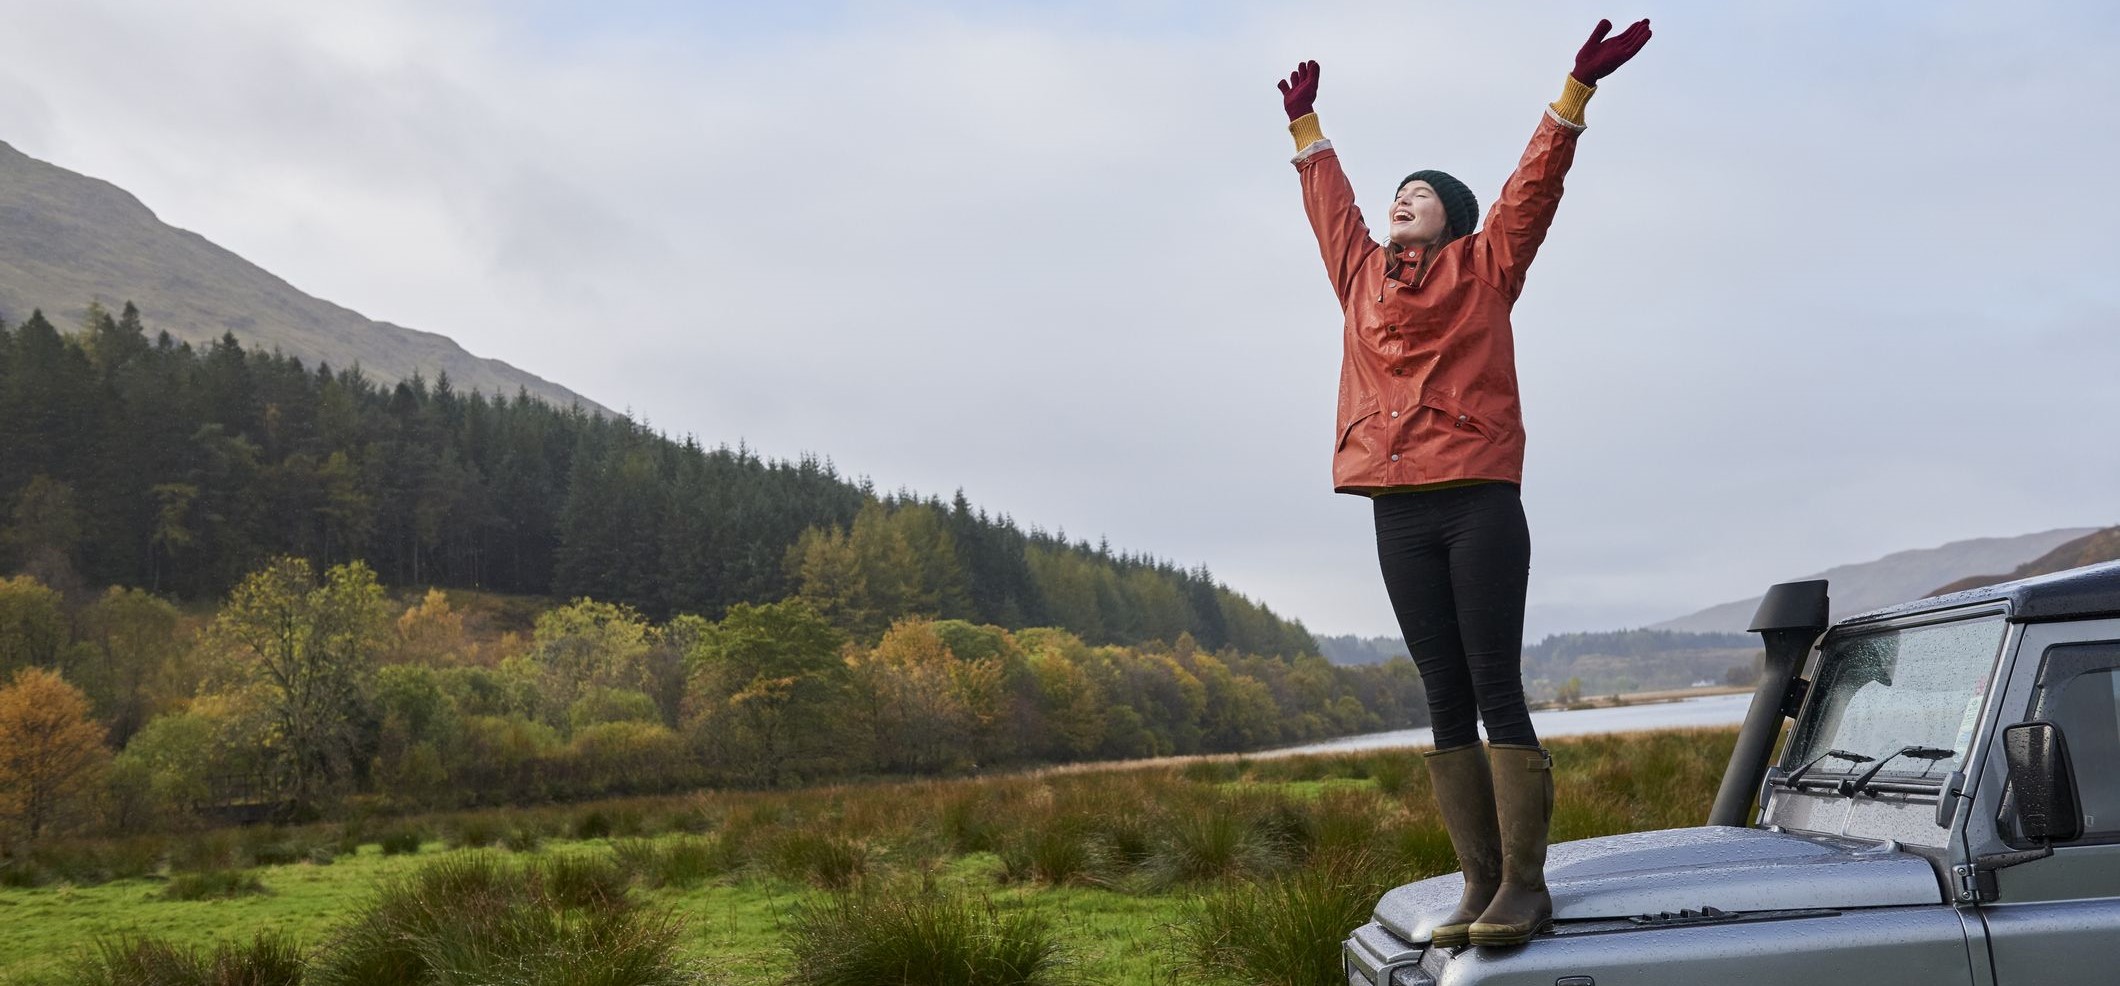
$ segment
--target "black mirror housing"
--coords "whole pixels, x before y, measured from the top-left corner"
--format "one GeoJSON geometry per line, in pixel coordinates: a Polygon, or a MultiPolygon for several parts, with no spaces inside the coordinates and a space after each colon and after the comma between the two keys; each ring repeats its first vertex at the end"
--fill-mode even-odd
{"type": "Polygon", "coordinates": [[[2059,727],[2050,721],[2034,720],[2005,727],[2003,737],[2010,793],[2018,828],[2025,839],[2041,843],[2072,841],[2082,836],[2083,822],[2073,771],[2064,737],[2059,727]]]}

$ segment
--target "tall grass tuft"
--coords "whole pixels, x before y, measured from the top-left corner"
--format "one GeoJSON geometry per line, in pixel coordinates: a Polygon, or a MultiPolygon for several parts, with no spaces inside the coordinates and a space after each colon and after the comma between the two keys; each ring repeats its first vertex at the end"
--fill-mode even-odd
{"type": "Polygon", "coordinates": [[[644,910],[627,897],[614,863],[598,857],[562,857],[545,867],[517,865],[489,852],[465,852],[445,856],[406,879],[386,884],[325,948],[311,969],[311,986],[438,986],[460,984],[532,983],[571,986],[694,986],[707,981],[693,965],[679,957],[683,929],[670,912],[644,910]]]}
{"type": "Polygon", "coordinates": [[[537,861],[530,873],[538,878],[543,896],[561,907],[604,909],[620,906],[625,902],[632,874],[613,858],[591,855],[565,854],[537,861]]]}
{"type": "Polygon", "coordinates": [[[1408,792],[1417,768],[1415,763],[1416,755],[1402,751],[1389,751],[1372,756],[1369,765],[1369,773],[1379,791],[1388,796],[1397,797],[1408,792]]]}
{"type": "Polygon", "coordinates": [[[797,970],[791,981],[829,983],[839,986],[1059,986],[1070,981],[1057,936],[1043,919],[1032,912],[999,913],[990,900],[978,903],[945,894],[900,889],[865,895],[837,895],[799,907],[788,937],[797,970]]]}
{"type": "Polygon", "coordinates": [[[1275,861],[1272,849],[1258,842],[1246,821],[1227,805],[1217,804],[1182,813],[1173,818],[1167,839],[1147,866],[1153,885],[1164,887],[1177,883],[1215,880],[1270,868],[1275,861]]]}
{"type": "Polygon", "coordinates": [[[56,980],[57,986],[299,986],[304,980],[304,955],[292,938],[262,930],[246,943],[222,943],[209,952],[190,945],[180,945],[158,938],[126,938],[101,940],[56,980]]]}
{"type": "Polygon", "coordinates": [[[771,843],[766,858],[768,868],[776,875],[786,879],[810,882],[826,890],[841,891],[851,889],[867,875],[870,852],[865,844],[839,836],[807,830],[798,830],[786,834],[771,843]]]}
{"type": "Polygon", "coordinates": [[[1364,923],[1384,889],[1371,860],[1360,857],[1338,856],[1284,874],[1229,884],[1202,900],[1199,919],[1179,928],[1182,948],[1208,979],[1247,986],[1340,986],[1344,983],[1339,959],[1341,943],[1350,930],[1364,923]]]}
{"type": "Polygon", "coordinates": [[[650,876],[651,882],[657,886],[689,888],[735,868],[735,861],[724,840],[692,836],[681,836],[668,841],[655,861],[650,876]]]}

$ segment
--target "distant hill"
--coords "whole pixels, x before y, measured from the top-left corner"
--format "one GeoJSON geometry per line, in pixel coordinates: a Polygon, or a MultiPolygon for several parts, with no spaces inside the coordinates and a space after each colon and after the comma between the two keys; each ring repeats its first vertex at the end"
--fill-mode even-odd
{"type": "Polygon", "coordinates": [[[1972,576],[1949,583],[1932,590],[1928,595],[1937,595],[2063,571],[2073,568],[2120,559],[2120,526],[2098,530],[2065,543],[2043,555],[2014,569],[2007,574],[1972,576]]]}
{"type": "MultiPolygon", "coordinates": [[[[1556,634],[1523,648],[1523,673],[1528,695],[1535,700],[1551,698],[1569,679],[1577,679],[1585,695],[1687,687],[1705,680],[1718,684],[1749,678],[1759,650],[1757,639],[1746,633],[1693,633],[1664,630],[1622,630],[1605,632],[1556,634]]],[[[1321,653],[1337,665],[1377,664],[1408,652],[1401,638],[1393,636],[1364,637],[1344,635],[1315,637],[1321,653]]]]}
{"type": "Polygon", "coordinates": [[[522,388],[563,408],[577,402],[590,411],[611,412],[573,391],[498,360],[475,356],[444,336],[378,321],[307,294],[256,265],[194,233],[165,224],[132,195],[114,185],[30,157],[0,141],[0,317],[15,325],[39,307],[60,327],[77,326],[91,301],[114,311],[134,301],[175,338],[199,345],[232,333],[250,347],[275,348],[313,368],[322,361],[341,371],[357,364],[370,377],[387,384],[422,373],[430,382],[445,371],[456,389],[506,397],[522,388]]]}
{"type": "MultiPolygon", "coordinates": [[[[1940,586],[1965,578],[1971,573],[2009,571],[2098,530],[2094,528],[2069,528],[2005,538],[1979,538],[1949,543],[1938,547],[1897,552],[1873,561],[1839,566],[1805,578],[1829,578],[1833,617],[1837,618],[1930,595],[1940,586]]],[[[1693,614],[1653,625],[1651,629],[1725,633],[1745,631],[1761,597],[1755,597],[1713,606],[1693,614]]]]}
{"type": "Polygon", "coordinates": [[[1316,634],[1315,638],[1320,652],[1334,665],[1353,666],[1384,663],[1393,657],[1407,655],[1407,649],[1402,639],[1395,636],[1362,637],[1357,635],[1324,636],[1316,634]]]}

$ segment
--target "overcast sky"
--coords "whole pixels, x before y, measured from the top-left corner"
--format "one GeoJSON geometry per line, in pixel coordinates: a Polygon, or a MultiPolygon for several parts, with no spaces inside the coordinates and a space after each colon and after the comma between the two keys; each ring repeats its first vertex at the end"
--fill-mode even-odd
{"type": "Polygon", "coordinates": [[[1525,495],[1534,537],[1530,633],[1651,623],[1836,564],[1969,537],[2119,522],[2120,204],[2115,201],[2120,18],[2108,3],[1637,3],[878,3],[6,2],[0,140],[133,191],[166,221],[199,232],[318,296],[512,362],[665,429],[787,457],[814,451],[885,489],[952,492],[1025,523],[1197,565],[1321,633],[1396,633],[1376,568],[1368,501],[1329,491],[1341,320],[1302,215],[1275,81],[1306,57],[1322,62],[1320,115],[1372,215],[1409,170],[1451,170],[1490,203],[1595,20],[1653,17],[1655,40],[1599,90],[1558,217],[1514,315],[1529,444],[1525,495]]]}

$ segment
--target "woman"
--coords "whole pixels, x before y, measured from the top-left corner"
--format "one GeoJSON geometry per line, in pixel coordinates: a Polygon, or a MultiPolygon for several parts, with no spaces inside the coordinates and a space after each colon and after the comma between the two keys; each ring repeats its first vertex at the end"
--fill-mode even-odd
{"type": "Polygon", "coordinates": [[[1333,470],[1335,491],[1372,496],[1381,568],[1391,602],[1428,694],[1436,748],[1425,755],[1438,805],[1466,878],[1460,905],[1431,930],[1437,946],[1520,944],[1551,925],[1551,904],[1543,874],[1553,797],[1550,759],[1531,727],[1521,679],[1522,630],[1530,544],[1519,493],[1524,445],[1509,316],[1528,267],[1552,220],[1594,85],[1636,53],[1651,36],[1647,19],[1608,39],[1611,23],[1602,20],[1580,51],[1561,98],[1547,108],[1513,176],[1477,231],[1477,199],[1463,183],[1440,171],[1416,171],[1400,183],[1392,205],[1386,244],[1373,241],[1315,112],[1318,64],[1307,61],[1280,87],[1296,144],[1305,207],[1346,319],[1333,470]],[[1475,721],[1484,721],[1489,745],[1483,747],[1475,721]]]}

